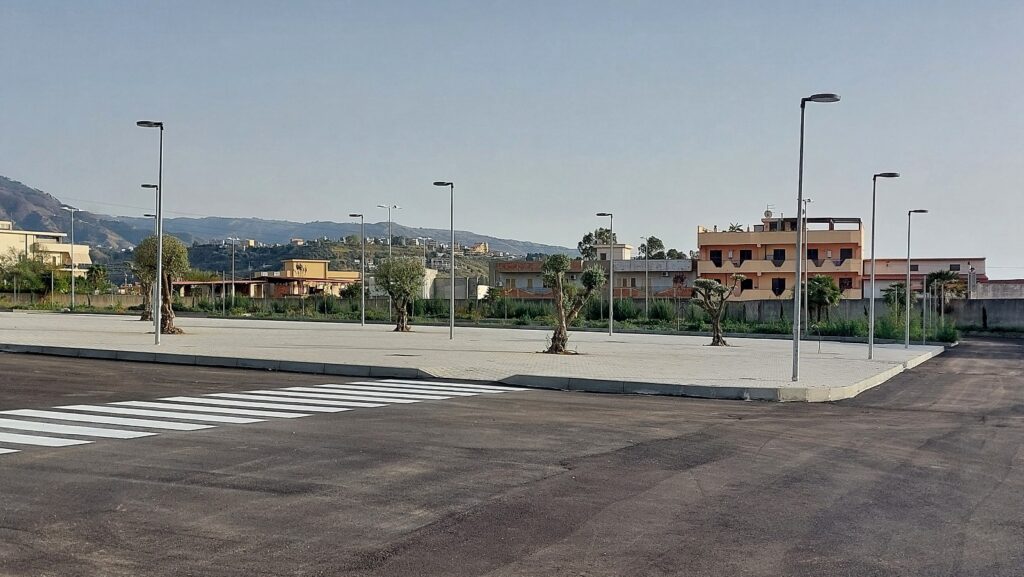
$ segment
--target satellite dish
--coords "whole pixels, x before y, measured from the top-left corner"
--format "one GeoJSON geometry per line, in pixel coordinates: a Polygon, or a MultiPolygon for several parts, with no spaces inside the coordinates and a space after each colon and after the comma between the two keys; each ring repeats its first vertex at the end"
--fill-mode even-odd
{"type": "Polygon", "coordinates": [[[773,214],[771,210],[766,210],[764,213],[764,217],[767,218],[772,218],[773,214]]]}

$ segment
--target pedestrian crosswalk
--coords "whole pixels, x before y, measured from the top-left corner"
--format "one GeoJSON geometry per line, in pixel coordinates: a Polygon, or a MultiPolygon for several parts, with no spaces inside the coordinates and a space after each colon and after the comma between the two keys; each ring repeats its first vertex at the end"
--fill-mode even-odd
{"type": "Polygon", "coordinates": [[[15,453],[35,447],[63,447],[89,444],[97,441],[134,439],[153,436],[168,432],[205,430],[220,426],[258,423],[275,419],[293,419],[319,414],[343,412],[518,391],[515,387],[471,384],[447,381],[386,379],[354,382],[206,394],[198,396],[174,396],[150,400],[119,401],[103,404],[75,404],[42,409],[20,409],[0,411],[0,455],[15,453]]]}

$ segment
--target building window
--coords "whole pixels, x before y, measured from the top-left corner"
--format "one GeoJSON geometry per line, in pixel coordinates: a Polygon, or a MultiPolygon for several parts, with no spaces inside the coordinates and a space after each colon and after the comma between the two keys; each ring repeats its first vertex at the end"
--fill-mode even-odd
{"type": "Polygon", "coordinates": [[[508,289],[515,289],[516,287],[516,279],[514,278],[506,278],[506,279],[505,283],[508,289]]]}
{"type": "Polygon", "coordinates": [[[742,291],[743,290],[753,289],[753,279],[744,279],[741,283],[740,287],[742,291]]]}
{"type": "Polygon", "coordinates": [[[840,248],[840,259],[843,260],[853,259],[853,248],[840,248]]]}
{"type": "Polygon", "coordinates": [[[961,265],[959,264],[950,264],[949,266],[949,270],[952,271],[957,272],[961,270],[961,265]]]}
{"type": "Polygon", "coordinates": [[[716,267],[720,267],[722,264],[722,250],[711,250],[709,253],[709,258],[716,267]]]}
{"type": "Polygon", "coordinates": [[[630,280],[630,287],[632,288],[636,288],[636,279],[635,277],[631,277],[630,280]]]}
{"type": "Polygon", "coordinates": [[[807,259],[814,261],[818,260],[819,256],[819,249],[813,248],[807,248],[807,259]]]}
{"type": "Polygon", "coordinates": [[[599,260],[603,261],[606,260],[607,260],[607,254],[605,253],[599,253],[599,260]]]}
{"type": "Polygon", "coordinates": [[[740,249],[740,262],[741,264],[746,261],[752,259],[752,250],[746,249],[740,249]]]}
{"type": "Polygon", "coordinates": [[[781,296],[786,289],[786,279],[782,278],[772,278],[772,292],[777,296],[781,296]]]}
{"type": "Polygon", "coordinates": [[[530,278],[528,279],[527,280],[527,289],[532,289],[533,287],[533,280],[534,279],[530,278]]]}
{"type": "Polygon", "coordinates": [[[913,272],[917,272],[919,269],[919,265],[915,264],[911,264],[910,267],[910,271],[913,272]]]}
{"type": "Polygon", "coordinates": [[[622,288],[627,288],[628,286],[628,280],[627,278],[623,278],[621,281],[621,284],[622,288]]]}
{"type": "Polygon", "coordinates": [[[786,258],[786,249],[773,249],[773,254],[772,261],[784,262],[786,258]]]}
{"type": "Polygon", "coordinates": [[[844,291],[851,290],[853,287],[853,278],[839,278],[839,290],[844,291]]]}

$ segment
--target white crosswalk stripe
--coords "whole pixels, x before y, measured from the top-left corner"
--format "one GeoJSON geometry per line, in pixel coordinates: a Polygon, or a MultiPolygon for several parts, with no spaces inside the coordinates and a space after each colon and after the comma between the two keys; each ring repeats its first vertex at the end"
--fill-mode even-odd
{"type": "Polygon", "coordinates": [[[87,440],[69,439],[54,437],[41,436],[6,433],[0,433],[0,442],[53,447],[87,444],[93,442],[87,440]]]}
{"type": "MultiPolygon", "coordinates": [[[[428,394],[434,393],[448,397],[469,396],[477,396],[481,392],[468,392],[452,389],[430,388],[417,389],[399,385],[384,386],[368,383],[359,384],[331,385],[330,389],[347,390],[367,390],[399,393],[428,394]]],[[[293,387],[291,389],[311,390],[313,388],[293,387]]],[[[318,385],[318,387],[326,387],[329,385],[318,385]]]]}
{"type": "Polygon", "coordinates": [[[211,396],[205,397],[168,397],[160,400],[164,400],[187,403],[248,407],[268,408],[275,410],[293,410],[297,412],[301,412],[316,413],[316,412],[327,413],[339,412],[349,410],[341,407],[315,406],[281,403],[259,402],[232,399],[230,398],[215,398],[211,396]]]}
{"type": "Polygon", "coordinates": [[[345,401],[341,403],[327,403],[332,405],[347,406],[358,408],[374,408],[386,406],[381,399],[372,399],[356,400],[353,398],[324,394],[320,395],[285,389],[279,390],[269,390],[249,391],[243,394],[249,395],[270,396],[279,402],[305,402],[316,403],[322,400],[333,401],[345,401]],[[377,402],[364,402],[369,400],[377,402]]]}
{"type": "Polygon", "coordinates": [[[76,413],[25,409],[3,411],[3,414],[40,418],[45,419],[118,425],[184,431],[191,431],[212,428],[212,426],[199,424],[137,419],[76,413]]]}
{"type": "Polygon", "coordinates": [[[237,408],[230,407],[212,406],[190,405],[186,403],[180,403],[136,401],[122,401],[111,404],[118,405],[168,410],[181,410],[185,411],[259,417],[276,418],[297,418],[310,416],[310,414],[237,408]]]}
{"type": "Polygon", "coordinates": [[[294,387],[281,390],[284,391],[295,391],[298,389],[305,391],[312,388],[312,392],[306,392],[300,393],[323,398],[335,398],[341,395],[357,395],[376,397],[383,397],[382,402],[390,398],[401,399],[401,398],[421,400],[442,400],[450,398],[450,396],[434,395],[415,393],[395,393],[373,390],[367,387],[357,387],[353,389],[340,389],[336,387],[327,388],[325,384],[316,388],[294,387]]]}
{"type": "Polygon", "coordinates": [[[493,391],[508,392],[521,391],[521,388],[493,385],[482,385],[461,383],[440,381],[417,380],[397,379],[383,379],[378,383],[406,384],[410,385],[437,386],[456,388],[467,390],[493,391]]]}
{"type": "Polygon", "coordinates": [[[161,411],[110,406],[82,405],[56,407],[57,409],[118,414],[197,421],[233,424],[249,424],[263,421],[259,419],[201,414],[192,412],[170,411],[161,411]]]}
{"type": "MultiPolygon", "coordinates": [[[[168,433],[212,429],[218,426],[260,423],[272,419],[293,419],[325,413],[339,413],[352,410],[439,401],[522,390],[518,388],[442,381],[428,381],[401,379],[386,379],[312,385],[205,394],[197,396],[175,396],[149,400],[116,401],[107,403],[58,406],[50,409],[20,409],[0,411],[0,443],[17,446],[62,447],[94,443],[91,439],[132,439],[168,433]]],[[[0,447],[0,455],[24,452],[24,448],[0,447]]]]}
{"type": "Polygon", "coordinates": [[[108,438],[129,439],[155,435],[156,433],[103,428],[68,425],[0,418],[0,428],[7,429],[82,436],[90,436],[108,438]]]}

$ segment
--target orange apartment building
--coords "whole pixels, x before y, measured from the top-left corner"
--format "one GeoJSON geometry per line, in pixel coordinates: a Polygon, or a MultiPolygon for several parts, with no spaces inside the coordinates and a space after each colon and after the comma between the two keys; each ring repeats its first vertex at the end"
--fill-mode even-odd
{"type": "MultiPolygon", "coordinates": [[[[730,285],[732,275],[741,274],[746,277],[734,299],[739,300],[756,300],[791,299],[796,280],[795,275],[796,260],[799,252],[796,248],[797,218],[772,218],[768,211],[761,223],[742,231],[730,232],[698,227],[698,276],[730,285]]],[[[843,298],[857,299],[862,297],[863,244],[864,234],[862,221],[858,218],[820,217],[807,219],[807,251],[803,267],[811,277],[821,275],[833,277],[841,290],[843,298]]]]}

